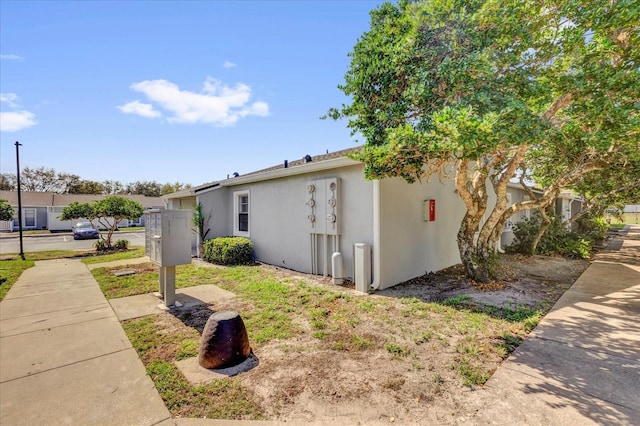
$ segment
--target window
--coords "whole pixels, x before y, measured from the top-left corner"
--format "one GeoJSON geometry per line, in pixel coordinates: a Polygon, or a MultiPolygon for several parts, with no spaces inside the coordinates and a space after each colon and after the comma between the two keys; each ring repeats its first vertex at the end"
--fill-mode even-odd
{"type": "Polygon", "coordinates": [[[240,191],[234,193],[234,236],[240,236],[249,237],[250,233],[250,223],[249,219],[250,213],[250,202],[249,191],[240,191]]]}
{"type": "Polygon", "coordinates": [[[36,226],[36,210],[34,209],[24,209],[24,227],[35,228],[36,226]]]}

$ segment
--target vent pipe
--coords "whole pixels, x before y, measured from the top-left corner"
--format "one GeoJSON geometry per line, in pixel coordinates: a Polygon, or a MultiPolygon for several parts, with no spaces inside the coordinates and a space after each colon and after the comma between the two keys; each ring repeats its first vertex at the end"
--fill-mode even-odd
{"type": "Polygon", "coordinates": [[[284,168],[288,168],[288,160],[284,160],[284,168]]]}
{"type": "Polygon", "coordinates": [[[233,177],[239,177],[240,176],[238,172],[234,172],[233,175],[233,177]]]}
{"type": "Polygon", "coordinates": [[[312,161],[312,157],[311,156],[307,154],[304,158],[305,162],[307,163],[312,161]]]}

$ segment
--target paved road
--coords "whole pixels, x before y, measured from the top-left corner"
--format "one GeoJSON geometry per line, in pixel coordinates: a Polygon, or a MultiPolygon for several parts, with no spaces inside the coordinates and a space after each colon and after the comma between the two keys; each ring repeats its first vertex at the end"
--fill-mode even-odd
{"type": "MultiPolygon", "coordinates": [[[[52,235],[38,236],[23,236],[23,247],[25,253],[52,250],[74,250],[91,249],[96,240],[74,240],[71,234],[52,235]]],[[[144,231],[136,232],[119,232],[114,235],[115,240],[122,239],[128,240],[131,246],[144,246],[144,231]]],[[[19,239],[17,236],[9,238],[4,237],[0,239],[0,254],[19,253],[19,239]]]]}

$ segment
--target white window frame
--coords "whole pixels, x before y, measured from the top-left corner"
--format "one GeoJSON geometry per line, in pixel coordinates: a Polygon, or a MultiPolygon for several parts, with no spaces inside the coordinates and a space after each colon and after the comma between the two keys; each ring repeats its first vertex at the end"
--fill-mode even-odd
{"type": "Polygon", "coordinates": [[[37,229],[37,209],[33,208],[23,208],[23,226],[26,228],[33,228],[37,229]],[[27,222],[27,212],[33,212],[33,225],[27,225],[26,220],[27,222]]]}
{"type": "Polygon", "coordinates": [[[243,191],[237,191],[233,193],[234,217],[234,222],[233,235],[237,236],[245,237],[250,238],[251,222],[251,199],[249,190],[245,190],[243,191]],[[240,212],[240,203],[241,197],[247,196],[247,211],[248,219],[247,223],[248,231],[240,231],[239,228],[240,223],[239,219],[239,215],[244,212],[240,212]]]}

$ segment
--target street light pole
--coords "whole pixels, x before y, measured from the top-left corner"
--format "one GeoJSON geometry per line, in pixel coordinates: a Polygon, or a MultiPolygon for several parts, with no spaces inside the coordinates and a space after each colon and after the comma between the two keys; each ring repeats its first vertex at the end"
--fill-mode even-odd
{"type": "Polygon", "coordinates": [[[16,172],[17,180],[18,208],[19,237],[20,245],[20,256],[22,260],[25,260],[24,252],[23,247],[23,234],[22,213],[21,190],[20,175],[19,152],[19,147],[21,144],[17,141],[15,142],[16,150],[16,158],[17,174],[16,172]]]}

